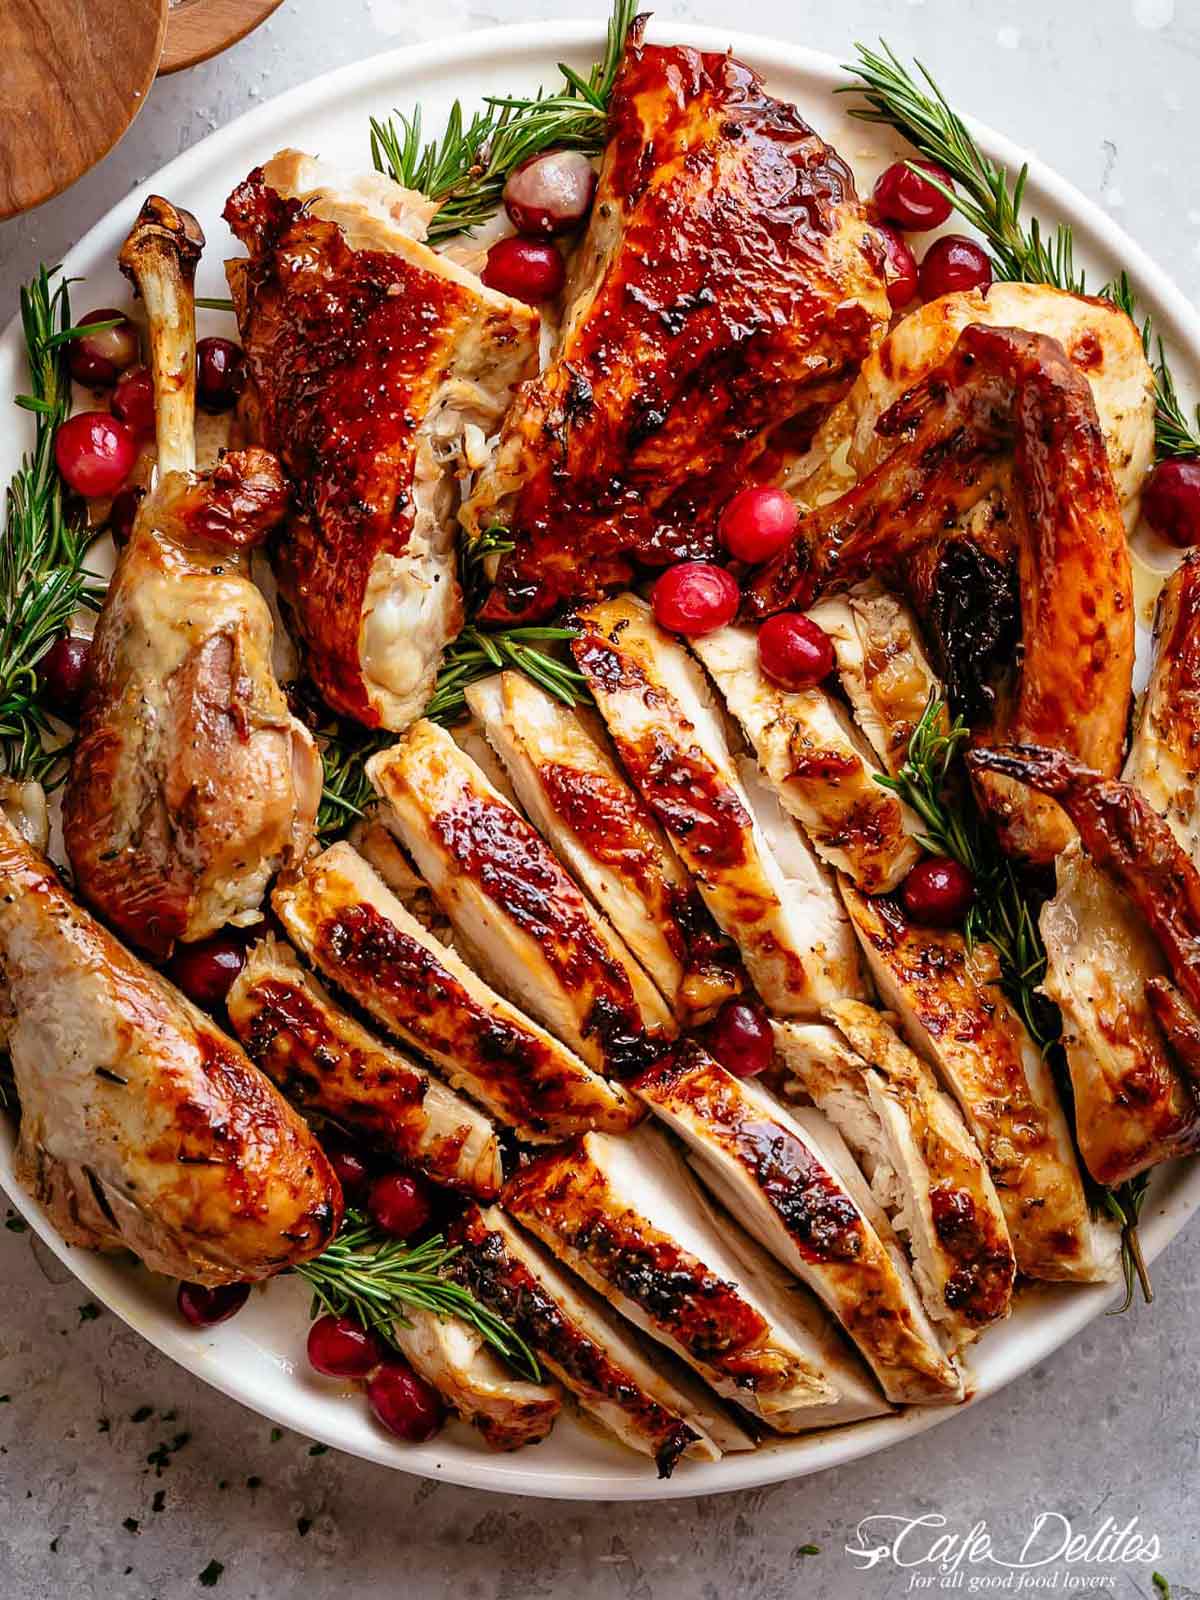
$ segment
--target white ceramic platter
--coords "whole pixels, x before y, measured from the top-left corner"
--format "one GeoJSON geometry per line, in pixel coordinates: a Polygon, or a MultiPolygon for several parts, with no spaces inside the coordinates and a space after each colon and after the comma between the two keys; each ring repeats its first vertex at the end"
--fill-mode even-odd
{"type": "MultiPolygon", "coordinates": [[[[714,1464],[682,1462],[669,1482],[656,1482],[650,1463],[565,1418],[542,1445],[509,1456],[489,1453],[473,1430],[455,1423],[430,1444],[414,1448],[392,1441],[372,1424],[361,1394],[311,1373],[304,1358],[308,1300],[300,1283],[281,1279],[255,1295],[236,1320],[200,1333],[182,1326],[174,1307],[174,1286],[129,1263],[66,1248],[12,1176],[12,1124],[0,1117],[0,1182],[37,1232],[95,1296],[172,1359],[262,1415],[347,1452],[406,1471],[490,1490],[584,1500],[673,1498],[761,1485],[822,1470],[891,1445],[956,1414],[952,1408],[930,1408],[732,1456],[714,1464]]],[[[224,295],[222,260],[237,250],[220,217],[227,194],[248,171],[287,144],[354,166],[369,165],[367,116],[422,103],[427,130],[440,126],[454,98],[472,107],[483,93],[525,92],[556,81],[558,60],[584,68],[601,53],[601,25],[530,23],[376,56],[293,90],[200,142],[135,191],[68,254],[65,271],[87,283],[76,290],[75,307],[124,303],[129,291],[114,267],[117,250],[146,194],[157,191],[193,210],[209,238],[197,285],[200,295],[224,295]]],[[[1184,396],[1200,387],[1200,319],[1153,262],[1091,202],[1034,160],[1026,200],[1044,220],[1067,220],[1074,228],[1077,256],[1097,287],[1123,267],[1129,271],[1168,346],[1184,396]]],[[[888,132],[853,122],[832,90],[844,77],[832,59],[795,46],[720,30],[673,25],[651,28],[651,37],[735,53],[763,73],[772,92],[795,101],[803,114],[851,162],[864,188],[900,148],[888,132]]],[[[976,1354],[977,1402],[1062,1345],[1113,1302],[1114,1290],[1099,1288],[1030,1291],[1006,1326],[987,1334],[976,1354]]],[[[1143,1238],[1146,1256],[1155,1258],[1200,1204],[1200,1164],[1161,1171],[1146,1205],[1143,1238]]],[[[0,397],[24,388],[23,343],[14,321],[0,343],[0,397]]],[[[8,411],[0,438],[0,473],[7,481],[25,441],[16,411],[8,411]]],[[[1026,154],[1002,136],[976,128],[985,149],[1015,172],[1026,154]]],[[[202,332],[231,331],[221,313],[201,313],[202,332]]],[[[1014,81],[1013,126],[1020,127],[1020,84],[1014,81]]],[[[891,41],[903,54],[904,36],[897,30],[891,41]]]]}

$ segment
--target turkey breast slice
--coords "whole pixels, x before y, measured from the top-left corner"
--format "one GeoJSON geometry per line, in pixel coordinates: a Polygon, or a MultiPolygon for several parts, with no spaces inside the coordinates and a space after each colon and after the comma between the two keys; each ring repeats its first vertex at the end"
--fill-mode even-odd
{"type": "Polygon", "coordinates": [[[891,1229],[831,1126],[822,1119],[813,1125],[783,1107],[755,1082],[734,1077],[695,1041],[686,1040],[634,1085],[651,1109],[689,1146],[702,1177],[769,1252],[817,1295],[845,1329],[875,1373],[887,1397],[897,1403],[954,1401],[962,1398],[962,1377],[947,1357],[923,1307],[891,1229]]]}
{"type": "Polygon", "coordinates": [[[565,1138],[594,1126],[621,1130],[639,1119],[639,1107],[622,1089],[608,1082],[489,987],[411,915],[364,860],[343,841],[309,861],[295,879],[276,888],[272,904],[292,942],[331,981],[391,1033],[424,1055],[455,1088],[463,1089],[526,1140],[540,1143],[565,1138]]]}
{"type": "Polygon", "coordinates": [[[324,1115],[364,1136],[373,1146],[428,1175],[434,1182],[463,1190],[487,1200],[498,1194],[502,1178],[501,1152],[496,1130],[487,1116],[394,1047],[379,1040],[340,1007],[283,942],[270,935],[253,947],[226,1000],[228,1016],[248,1055],[306,1111],[324,1115]]]}
{"type": "Polygon", "coordinates": [[[722,718],[699,664],[677,641],[656,626],[647,605],[635,596],[623,595],[584,608],[579,614],[581,636],[571,645],[625,769],[693,877],[717,924],[737,943],[754,984],[770,1010],[781,1016],[815,1016],[826,1001],[862,990],[858,961],[831,893],[822,893],[820,875],[810,877],[811,893],[798,900],[754,813],[730,750],[722,718]]]}
{"type": "Polygon", "coordinates": [[[582,1282],[566,1273],[538,1243],[527,1236],[496,1206],[483,1211],[471,1205],[452,1226],[450,1236],[459,1252],[450,1265],[451,1274],[512,1326],[582,1407],[626,1446],[655,1460],[661,1477],[669,1477],[681,1456],[714,1461],[724,1453],[751,1450],[754,1442],[686,1368],[649,1343],[582,1282]]]}
{"type": "Polygon", "coordinates": [[[852,1000],[832,1004],[827,1014],[839,1026],[774,1023],[776,1047],[790,1081],[789,1091],[809,1097],[842,1135],[870,1183],[873,1196],[909,1246],[915,1280],[928,1313],[955,1352],[964,1348],[989,1324],[1009,1314],[1016,1262],[1001,1204],[983,1158],[953,1101],[939,1088],[929,1066],[901,1041],[883,1014],[852,1000]]]}
{"type": "Polygon", "coordinates": [[[526,813],[615,928],[682,1022],[705,1021],[725,999],[741,991],[745,982],[734,944],[719,932],[689,876],[656,820],[619,768],[598,719],[560,703],[523,674],[509,671],[470,685],[466,699],[503,764],[526,813]]]}
{"type": "Polygon", "coordinates": [[[916,925],[889,899],[869,900],[843,879],[841,891],[884,1004],[897,1015],[909,1043],[932,1064],[960,1106],[985,1159],[1003,1207],[1019,1268],[1026,1276],[1056,1280],[1109,1281],[1118,1268],[1118,1236],[1110,1226],[1093,1221],[1065,1116],[1054,1086],[1049,1065],[1001,989],[996,951],[982,942],[969,951],[961,933],[916,925]]]}
{"type": "Polygon", "coordinates": [[[497,986],[579,1054],[591,1067],[625,1077],[655,1059],[676,1028],[661,996],[610,927],[579,890],[547,844],[443,729],[423,719],[397,745],[370,758],[366,772],[386,805],[382,819],[394,828],[456,930],[456,939],[497,986]]]}
{"type": "Polygon", "coordinates": [[[780,1431],[801,1431],[808,1406],[822,1408],[813,1425],[862,1415],[870,1387],[843,1351],[837,1364],[831,1362],[826,1320],[799,1285],[786,1283],[760,1247],[740,1233],[732,1217],[716,1217],[679,1154],[660,1131],[645,1126],[624,1140],[589,1134],[574,1145],[541,1158],[514,1175],[503,1195],[503,1206],[633,1322],[688,1362],[714,1389],[780,1431]]]}

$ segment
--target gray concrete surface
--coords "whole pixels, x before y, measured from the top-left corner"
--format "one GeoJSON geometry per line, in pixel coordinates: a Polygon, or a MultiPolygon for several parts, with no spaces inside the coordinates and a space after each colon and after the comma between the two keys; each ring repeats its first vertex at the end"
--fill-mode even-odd
{"type": "MultiPolygon", "coordinates": [[[[1041,1513],[1066,1517],[1081,1535],[1137,1518],[1140,1535],[1159,1539],[1158,1559],[1036,1568],[1043,1592],[1153,1597],[1152,1568],[1170,1578],[1176,1598],[1200,1595],[1200,1532],[1196,1516],[1200,1419],[1193,1316],[1200,1313],[1200,1230],[1192,1230],[1157,1265],[1158,1303],[1102,1322],[1001,1396],[907,1446],[812,1481],[662,1508],[527,1502],[434,1485],[328,1453],[314,1456],[303,1438],[272,1439],[270,1427],[173,1367],[109,1315],[80,1320],[86,1295],[55,1266],[43,1270],[25,1234],[0,1233],[0,1600],[170,1600],[203,1592],[198,1575],[214,1560],[222,1563],[217,1600],[453,1597],[457,1600],[877,1600],[894,1600],[927,1574],[932,1588],[1037,1593],[997,1563],[964,1563],[960,1581],[884,1558],[868,1571],[845,1551],[861,1518],[942,1516],[953,1535],[986,1520],[999,1559],[1013,1561],[1041,1513]],[[158,1469],[146,1457],[184,1432],[190,1437],[158,1469]]],[[[1036,148],[1140,238],[1193,298],[1200,292],[1200,183],[1195,162],[1195,104],[1200,83],[1200,7],[1192,0],[899,0],[845,0],[821,8],[785,1],[667,0],[659,14],[741,26],[836,52],[879,34],[923,58],[962,104],[1036,148]]],[[[5,303],[38,260],[52,260],[146,174],[253,103],[338,64],[420,37],[528,17],[596,14],[600,0],[288,0],[268,25],[220,59],[157,85],[142,116],[116,151],[70,193],[26,218],[0,227],[0,273],[5,303]]]]}

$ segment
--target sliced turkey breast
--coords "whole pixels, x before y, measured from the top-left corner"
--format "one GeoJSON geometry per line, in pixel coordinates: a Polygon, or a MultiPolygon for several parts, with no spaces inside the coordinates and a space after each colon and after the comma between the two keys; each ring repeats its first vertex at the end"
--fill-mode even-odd
{"type": "Polygon", "coordinates": [[[517,1378],[486,1345],[480,1332],[458,1317],[409,1307],[405,1321],[393,1324],[394,1339],[415,1370],[436,1389],[448,1406],[465,1421],[473,1423],[491,1448],[507,1452],[542,1441],[550,1432],[563,1404],[556,1384],[535,1383],[517,1378]]]}
{"type": "Polygon", "coordinates": [[[1141,706],[1123,776],[1166,818],[1182,848],[1200,865],[1200,552],[1191,552],[1168,579],[1159,596],[1155,621],[1155,653],[1151,674],[1141,706]]]}
{"type": "Polygon", "coordinates": [[[422,1053],[455,1087],[466,1091],[527,1141],[542,1142],[566,1138],[592,1126],[621,1130],[638,1120],[638,1105],[481,981],[463,962],[416,921],[363,859],[343,841],[308,862],[296,879],[275,888],[273,906],[291,940],[316,967],[391,1033],[422,1053]]]}
{"type": "Polygon", "coordinates": [[[758,992],[772,1012],[785,1016],[815,1016],[825,1002],[858,989],[857,961],[836,910],[827,914],[816,878],[811,899],[797,900],[756,819],[731,755],[721,717],[699,665],[683,647],[655,624],[648,607],[634,595],[624,595],[589,606],[579,613],[581,636],[571,645],[624,766],[691,873],[715,921],[737,943],[758,992]],[[842,929],[835,947],[830,927],[842,929]]]}
{"type": "Polygon", "coordinates": [[[1057,895],[1042,908],[1040,926],[1048,958],[1044,992],[1059,1006],[1063,1019],[1063,1040],[1072,1082],[1076,1135],[1081,1155],[1094,1179],[1115,1186],[1160,1162],[1200,1149],[1200,1105],[1193,1090],[1176,1066],[1148,997],[1147,985],[1169,973],[1166,961],[1140,910],[1091,860],[1076,839],[1057,859],[1057,895]]]}
{"type": "Polygon", "coordinates": [[[253,947],[226,1000],[229,1018],[249,1056],[306,1112],[315,1111],[364,1136],[374,1146],[425,1173],[432,1180],[489,1200],[498,1194],[502,1177],[501,1151],[495,1128],[484,1114],[393,1047],[378,1040],[337,1005],[286,944],[270,936],[253,947]]]}
{"type": "Polygon", "coordinates": [[[386,806],[382,819],[393,826],[455,928],[457,941],[503,992],[538,1019],[594,1068],[626,1077],[656,1057],[676,1029],[666,1004],[605,920],[594,910],[538,833],[492,785],[446,731],[423,719],[395,746],[372,757],[366,771],[386,806]]]}
{"type": "Polygon", "coordinates": [[[682,1022],[704,1021],[726,999],[742,990],[745,981],[734,945],[717,928],[691,880],[649,809],[620,771],[597,719],[557,701],[523,674],[509,671],[475,683],[466,690],[467,701],[508,773],[524,810],[616,929],[682,1022]]]}
{"type": "Polygon", "coordinates": [[[806,1426],[799,1418],[809,1406],[820,1407],[822,1424],[839,1412],[839,1373],[827,1366],[828,1344],[823,1317],[815,1325],[798,1285],[788,1287],[749,1237],[730,1243],[738,1229],[732,1218],[715,1219],[681,1157],[661,1132],[645,1126],[624,1140],[591,1134],[567,1148],[547,1154],[515,1174],[504,1191],[504,1207],[631,1320],[688,1362],[717,1392],[747,1408],[772,1427],[792,1433],[806,1426]]]}
{"type": "Polygon", "coordinates": [[[1065,1117],[1047,1063],[1000,987],[996,952],[983,943],[969,950],[960,932],[913,925],[891,899],[869,900],[843,880],[842,893],[884,1003],[897,1014],[909,1042],[934,1065],[959,1104],[985,1158],[1003,1207],[1019,1268],[1026,1276],[1055,1280],[1108,1281],[1118,1269],[1116,1232],[1092,1220],[1065,1117]]]}
{"type": "Polygon", "coordinates": [[[894,776],[906,758],[910,737],[932,698],[942,693],[922,644],[915,616],[905,602],[871,579],[843,594],[822,599],[805,613],[829,635],[835,651],[838,681],[850,704],[856,724],[888,771],[894,776]]]}
{"type": "Polygon", "coordinates": [[[730,1210],[777,1259],[820,1297],[858,1346],[890,1400],[899,1403],[961,1400],[962,1378],[947,1357],[927,1317],[903,1259],[889,1248],[891,1229],[884,1220],[884,1239],[855,1193],[800,1121],[753,1081],[735,1078],[695,1041],[685,1040],[634,1085],[650,1108],[694,1151],[697,1169],[730,1210]]]}
{"type": "Polygon", "coordinates": [[[978,1148],[954,1103],[939,1089],[928,1065],[903,1043],[881,1013],[856,1001],[843,1001],[828,1008],[838,1027],[775,1023],[776,1045],[794,1092],[806,1094],[840,1131],[870,1182],[872,1194],[910,1249],[914,1276],[925,1307],[952,1350],[959,1351],[991,1323],[1008,1315],[1015,1273],[1015,1257],[1000,1200],[978,1148]]]}
{"type": "Polygon", "coordinates": [[[759,665],[756,629],[746,626],[728,626],[690,641],[756,753],[759,765],[786,810],[800,822],[818,854],[870,893],[894,889],[921,855],[913,836],[921,830],[920,822],[897,797],[874,780],[881,769],[842,706],[822,686],[795,693],[778,688],[766,676],[759,665]]]}
{"type": "Polygon", "coordinates": [[[521,1233],[497,1207],[482,1211],[471,1205],[451,1228],[450,1237],[459,1250],[449,1269],[485,1305],[505,1319],[535,1352],[540,1362],[576,1397],[582,1407],[626,1446],[655,1460],[660,1477],[669,1477],[680,1456],[715,1461],[724,1453],[753,1449],[753,1442],[685,1368],[651,1347],[584,1284],[567,1276],[538,1244],[521,1233]]]}

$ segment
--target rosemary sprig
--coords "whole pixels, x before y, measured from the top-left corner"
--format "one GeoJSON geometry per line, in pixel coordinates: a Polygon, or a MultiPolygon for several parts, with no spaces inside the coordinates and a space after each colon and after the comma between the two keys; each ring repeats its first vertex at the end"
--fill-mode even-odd
{"type": "Polygon", "coordinates": [[[496,212],[508,174],[521,162],[547,149],[571,148],[598,155],[604,144],[607,107],[635,11],[635,0],[614,0],[604,56],[585,78],[561,63],[562,87],[556,92],[528,97],[491,97],[467,121],[460,103],[455,102],[440,138],[423,142],[420,106],[407,115],[396,110],[391,119],[370,119],[370,139],[373,164],[396,181],[441,203],[427,234],[434,243],[480,226],[496,212]]]}
{"type": "Polygon", "coordinates": [[[1029,166],[1023,166],[1014,181],[984,153],[922,63],[915,63],[920,82],[904,67],[887,44],[881,41],[878,52],[856,43],[858,61],[845,67],[860,80],[836,92],[861,92],[868,105],[850,113],[861,120],[888,125],[900,132],[926,157],[944,168],[956,182],[956,190],[947,188],[922,171],[989,243],[998,276],[1011,281],[1049,284],[1082,294],[1085,276],[1074,268],[1071,227],[1060,223],[1048,233],[1035,217],[1023,222],[1021,213],[1029,166]]]}
{"type": "MultiPolygon", "coordinates": [[[[876,782],[895,793],[917,813],[927,829],[921,841],[933,852],[949,856],[971,871],[977,891],[963,931],[969,947],[987,941],[997,952],[1003,989],[1018,1010],[1030,1034],[1051,1062],[1066,1095],[1070,1088],[1061,1051],[1058,1013],[1039,991],[1047,965],[1038,922],[1042,896],[1020,878],[971,800],[970,790],[957,771],[958,759],[971,733],[961,718],[950,723],[944,703],[933,695],[911,736],[905,762],[894,777],[877,774],[876,782]]],[[[1135,1284],[1139,1284],[1147,1304],[1153,1301],[1153,1292],[1138,1239],[1138,1223],[1148,1180],[1145,1174],[1115,1189],[1099,1188],[1098,1204],[1122,1229],[1122,1261],[1127,1293],[1121,1312],[1132,1304],[1135,1284]]]]}
{"type": "Polygon", "coordinates": [[[405,1310],[415,1308],[458,1317],[476,1329],[486,1342],[514,1367],[534,1381],[540,1381],[540,1369],[535,1354],[512,1328],[478,1301],[469,1289],[444,1277],[444,1269],[458,1253],[457,1247],[448,1247],[438,1234],[413,1247],[384,1235],[361,1212],[349,1211],[339,1233],[319,1256],[293,1269],[313,1288],[312,1317],[323,1311],[353,1318],[395,1347],[394,1324],[409,1325],[405,1310]]]}
{"type": "Polygon", "coordinates": [[[396,735],[388,731],[368,730],[346,719],[333,719],[316,730],[324,769],[323,791],[316,821],[317,838],[323,842],[339,837],[357,820],[363,816],[368,806],[375,798],[375,792],[365,772],[365,764],[371,756],[395,741],[396,735]]]}
{"type": "MultiPolygon", "coordinates": [[[[858,61],[846,67],[859,81],[837,92],[861,92],[868,104],[851,111],[859,119],[893,127],[914,145],[921,155],[945,168],[957,185],[953,190],[921,171],[989,245],[998,279],[1050,285],[1076,293],[1086,292],[1085,274],[1074,266],[1072,228],[1061,223],[1048,232],[1036,217],[1022,217],[1028,167],[1023,165],[1015,179],[987,157],[923,64],[915,62],[915,77],[883,41],[878,52],[857,44],[858,61]]],[[[1143,345],[1154,372],[1156,387],[1155,443],[1157,459],[1200,455],[1200,406],[1191,419],[1179,398],[1161,338],[1152,357],[1152,324],[1148,316],[1142,324],[1143,345]]],[[[1136,294],[1125,272],[1099,291],[1137,322],[1136,294]]]]}
{"type": "Polygon", "coordinates": [[[69,279],[51,283],[57,269],[41,268],[19,295],[31,390],[17,397],[16,404],[36,416],[34,449],[24,456],[6,491],[6,530],[0,545],[0,771],[14,778],[52,783],[64,770],[63,752],[53,724],[38,702],[37,665],[80,608],[99,609],[105,585],[84,564],[93,535],[67,499],[54,460],[55,431],[70,413],[71,393],[64,346],[80,332],[70,321],[69,279]]]}

